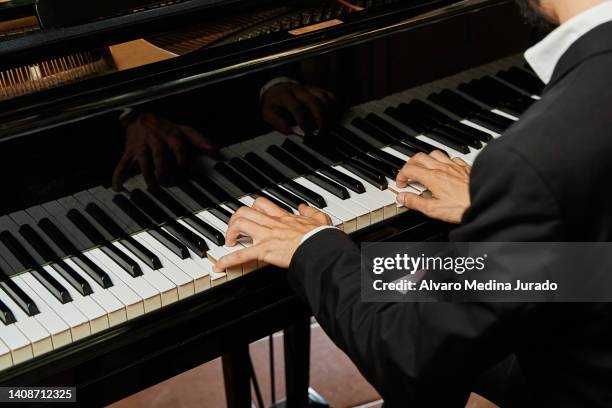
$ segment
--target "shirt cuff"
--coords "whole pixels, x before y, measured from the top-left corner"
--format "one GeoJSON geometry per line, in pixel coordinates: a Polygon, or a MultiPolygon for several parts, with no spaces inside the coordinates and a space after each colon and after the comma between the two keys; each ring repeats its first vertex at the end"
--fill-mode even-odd
{"type": "Polygon", "coordinates": [[[299,245],[301,245],[307,240],[319,232],[326,229],[336,229],[336,227],[332,226],[325,225],[316,228],[312,230],[303,236],[302,240],[301,240],[299,245]]]}
{"type": "Polygon", "coordinates": [[[263,85],[260,91],[259,97],[261,102],[262,96],[271,88],[276,85],[284,83],[289,83],[298,84],[298,81],[295,80],[291,78],[283,76],[281,76],[272,79],[263,85]]]}

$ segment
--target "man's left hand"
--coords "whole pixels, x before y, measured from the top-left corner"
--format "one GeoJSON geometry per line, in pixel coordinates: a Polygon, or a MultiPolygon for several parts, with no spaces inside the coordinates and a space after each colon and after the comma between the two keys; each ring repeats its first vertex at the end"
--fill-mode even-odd
{"type": "Polygon", "coordinates": [[[299,215],[290,214],[265,198],[259,197],[251,207],[241,207],[230,219],[226,236],[226,245],[235,246],[239,238],[246,236],[252,239],[253,245],[244,249],[233,252],[219,259],[214,266],[215,271],[223,271],[232,266],[240,265],[255,260],[261,261],[284,268],[288,267],[295,252],[306,234],[314,229],[324,225],[331,225],[331,220],[328,215],[312,207],[305,205],[299,207],[299,215]]]}

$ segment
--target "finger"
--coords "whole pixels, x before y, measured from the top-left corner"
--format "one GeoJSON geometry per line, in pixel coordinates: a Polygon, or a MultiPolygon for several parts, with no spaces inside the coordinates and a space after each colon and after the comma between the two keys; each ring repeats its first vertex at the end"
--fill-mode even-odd
{"type": "Polygon", "coordinates": [[[295,94],[302,104],[308,109],[316,124],[318,129],[322,129],[324,126],[326,118],[325,117],[325,112],[321,108],[319,99],[314,96],[306,91],[302,91],[295,94]]]}
{"type": "Polygon", "coordinates": [[[243,217],[235,220],[229,224],[226,233],[226,245],[233,246],[237,243],[237,239],[243,236],[247,236],[251,238],[254,243],[258,243],[264,236],[264,232],[270,230],[263,227],[256,222],[243,217]]]}
{"type": "Polygon", "coordinates": [[[256,210],[273,217],[281,217],[290,214],[285,210],[279,207],[271,201],[264,197],[260,196],[255,201],[251,207],[256,210]]]}
{"type": "Polygon", "coordinates": [[[155,179],[153,166],[151,160],[150,153],[148,149],[144,149],[144,151],[140,152],[136,159],[138,163],[141,172],[145,180],[146,186],[151,186],[156,185],[156,179],[155,179]]]}
{"type": "Polygon", "coordinates": [[[291,122],[273,108],[269,108],[264,110],[263,115],[264,120],[273,127],[277,130],[287,135],[291,133],[291,122]]]}
{"type": "Polygon", "coordinates": [[[434,150],[428,155],[431,157],[439,161],[440,162],[448,164],[452,164],[452,161],[446,153],[439,150],[434,150]]]}
{"type": "Polygon", "coordinates": [[[286,104],[286,108],[291,115],[297,125],[307,132],[314,130],[315,122],[311,114],[307,108],[303,104],[298,101],[297,97],[294,97],[297,99],[293,99],[286,104]]]}
{"type": "Polygon", "coordinates": [[[331,225],[331,219],[329,215],[313,207],[303,204],[298,207],[299,214],[307,217],[312,218],[321,223],[327,225],[331,225]]]}
{"type": "Polygon", "coordinates": [[[183,141],[177,138],[173,138],[168,141],[168,146],[176,160],[179,167],[184,170],[188,168],[190,160],[190,152],[183,141]]]}
{"type": "Polygon", "coordinates": [[[151,156],[153,160],[154,170],[157,181],[163,182],[169,173],[168,153],[166,144],[162,141],[161,137],[156,134],[150,134],[148,141],[149,148],[151,152],[151,156]]]}
{"type": "Polygon", "coordinates": [[[181,132],[186,136],[193,146],[205,152],[210,152],[216,150],[215,146],[203,135],[192,127],[184,125],[177,126],[181,132]]]}
{"type": "Polygon", "coordinates": [[[233,214],[228,223],[228,230],[236,223],[241,221],[243,219],[251,221],[263,226],[268,226],[273,227],[278,225],[274,218],[264,213],[252,208],[244,206],[245,207],[241,207],[233,214]]]}
{"type": "Polygon", "coordinates": [[[255,260],[259,259],[263,257],[263,249],[261,246],[253,245],[253,246],[229,253],[229,254],[222,257],[214,264],[213,269],[214,272],[222,272],[226,270],[231,267],[241,265],[249,262],[255,260]]]}
{"type": "Polygon", "coordinates": [[[466,167],[470,167],[469,164],[462,159],[458,157],[455,157],[451,160],[455,163],[462,166],[466,167]]]}
{"type": "Polygon", "coordinates": [[[412,193],[399,193],[396,198],[397,203],[409,209],[413,209],[422,213],[426,215],[430,215],[429,213],[433,200],[424,198],[416,194],[412,193]]]}
{"type": "Polygon", "coordinates": [[[125,180],[129,171],[132,166],[133,162],[131,154],[124,153],[114,170],[112,180],[113,191],[121,191],[125,180]]]}
{"type": "Polygon", "coordinates": [[[407,186],[408,181],[416,181],[431,189],[430,187],[433,183],[435,178],[434,174],[434,170],[429,169],[421,166],[412,164],[412,160],[411,162],[406,163],[402,169],[401,169],[396,178],[396,183],[398,187],[402,188],[407,186]]]}
{"type": "MultiPolygon", "coordinates": [[[[429,169],[441,169],[441,161],[435,158],[430,155],[420,152],[412,156],[408,162],[408,163],[412,165],[417,165],[429,169]]],[[[442,154],[444,153],[439,152],[442,154]]]]}

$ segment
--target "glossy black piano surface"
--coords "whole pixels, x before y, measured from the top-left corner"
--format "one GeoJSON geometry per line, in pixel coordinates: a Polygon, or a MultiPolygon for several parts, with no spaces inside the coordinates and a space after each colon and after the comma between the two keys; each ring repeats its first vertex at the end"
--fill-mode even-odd
{"type": "MultiPolygon", "coordinates": [[[[3,193],[0,210],[0,385],[76,385],[79,402],[88,406],[106,404],[161,381],[282,328],[309,314],[285,283],[284,270],[252,264],[214,276],[210,261],[232,249],[223,247],[223,232],[231,212],[262,194],[293,210],[301,201],[328,210],[334,222],[359,241],[442,239],[450,227],[414,213],[398,211],[393,202],[393,175],[412,153],[438,148],[471,163],[480,150],[507,127],[536,99],[542,85],[516,55],[530,43],[532,33],[523,25],[511,1],[392,1],[359,1],[361,11],[327,1],[274,2],[244,11],[244,15],[209,17],[194,11],[183,22],[160,8],[158,24],[120,24],[107,36],[88,23],[69,28],[69,35],[38,27],[0,37],[0,183],[3,193]],[[333,91],[344,110],[334,123],[303,138],[274,132],[262,119],[259,94],[263,85],[280,76],[333,91]],[[207,153],[192,148],[189,166],[170,160],[158,186],[151,186],[134,170],[118,194],[111,189],[113,175],[132,138],[125,128],[151,125],[169,132],[188,125],[219,150],[207,153]],[[126,43],[152,46],[165,54],[139,60],[126,43]],[[33,40],[49,36],[43,46],[33,40]]],[[[138,137],[158,137],[144,131],[138,137]]]]}

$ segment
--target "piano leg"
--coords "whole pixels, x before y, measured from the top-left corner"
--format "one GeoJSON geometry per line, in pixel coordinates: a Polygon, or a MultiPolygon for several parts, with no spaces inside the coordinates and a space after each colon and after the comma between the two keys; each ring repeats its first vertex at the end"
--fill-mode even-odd
{"type": "Polygon", "coordinates": [[[238,347],[231,352],[222,356],[222,362],[224,379],[227,408],[251,408],[251,399],[250,384],[251,372],[249,362],[249,346],[246,344],[238,347]]]}

